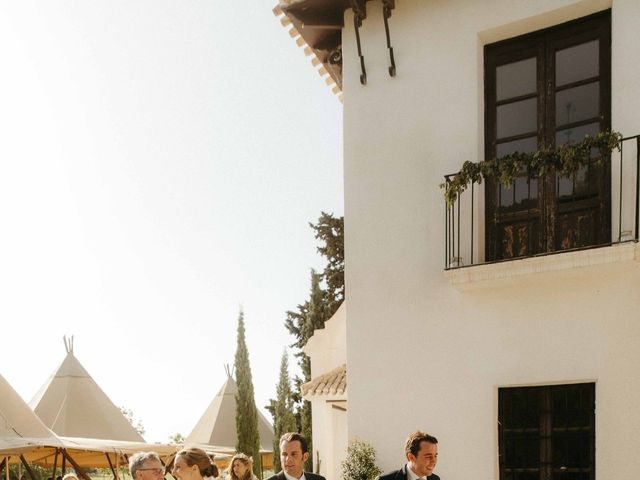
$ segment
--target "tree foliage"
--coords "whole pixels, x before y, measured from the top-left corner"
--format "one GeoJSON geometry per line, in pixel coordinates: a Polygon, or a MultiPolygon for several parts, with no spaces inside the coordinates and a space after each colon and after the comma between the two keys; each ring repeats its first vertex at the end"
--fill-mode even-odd
{"type": "Polygon", "coordinates": [[[328,313],[329,317],[333,315],[344,299],[345,294],[344,271],[344,217],[335,217],[325,212],[321,212],[318,222],[309,226],[314,230],[315,238],[323,243],[317,248],[319,253],[326,259],[327,263],[322,274],[322,278],[327,286],[325,291],[328,313]]]}
{"type": "Polygon", "coordinates": [[[237,346],[235,356],[235,366],[237,389],[236,398],[236,425],[237,439],[236,450],[244,453],[253,458],[253,469],[255,474],[260,476],[261,462],[259,451],[260,444],[258,426],[258,416],[255,401],[254,390],[247,346],[246,347],[244,316],[242,309],[239,314],[237,332],[237,346]]]}
{"type": "MultiPolygon", "coordinates": [[[[34,480],[46,480],[54,477],[54,471],[52,467],[45,467],[32,463],[29,464],[34,480]]],[[[31,477],[24,467],[18,464],[9,464],[9,469],[8,476],[9,480],[30,480],[31,477]]],[[[58,464],[55,474],[56,476],[63,475],[66,473],[73,472],[68,464],[64,471],[61,470],[61,466],[58,464]]],[[[0,468],[0,476],[2,479],[6,479],[7,474],[6,470],[0,468]]]]}
{"type": "MultiPolygon", "coordinates": [[[[326,292],[322,290],[320,283],[321,275],[311,269],[311,286],[309,299],[303,304],[297,306],[297,311],[288,311],[285,323],[286,328],[297,339],[291,346],[297,350],[295,354],[302,372],[302,377],[297,376],[294,381],[296,392],[293,397],[297,404],[296,414],[298,418],[300,432],[307,439],[309,446],[309,452],[313,452],[312,443],[312,415],[310,402],[301,398],[300,389],[302,384],[311,380],[311,366],[309,357],[302,350],[316,329],[323,328],[325,321],[329,318],[326,292]]],[[[312,471],[312,456],[310,455],[305,465],[307,471],[312,471]]]]}
{"type": "Polygon", "coordinates": [[[280,368],[279,379],[276,389],[277,397],[275,401],[272,400],[272,408],[269,408],[274,420],[274,434],[273,451],[274,471],[281,471],[279,440],[284,433],[289,432],[298,431],[298,427],[294,411],[294,405],[293,392],[291,386],[288,367],[288,357],[286,349],[282,356],[280,368]]]}
{"type": "Polygon", "coordinates": [[[186,440],[184,436],[180,433],[176,433],[174,434],[169,436],[169,442],[172,444],[183,444],[186,440]]]}
{"type": "MultiPolygon", "coordinates": [[[[326,264],[322,274],[311,270],[311,281],[309,297],[306,301],[298,305],[295,310],[288,311],[284,325],[295,340],[291,346],[294,350],[301,370],[301,376],[296,376],[294,380],[294,389],[292,396],[296,404],[296,419],[299,431],[306,437],[309,443],[309,451],[313,454],[312,439],[312,414],[310,402],[303,399],[300,394],[300,388],[302,384],[311,380],[311,370],[310,359],[302,350],[316,329],[324,328],[324,324],[336,311],[344,299],[344,222],[343,217],[335,217],[330,214],[322,212],[316,224],[310,224],[316,239],[320,241],[318,252],[326,259],[326,264]]],[[[312,470],[312,454],[305,465],[307,472],[312,470]]]]}
{"type": "Polygon", "coordinates": [[[134,428],[141,436],[145,436],[144,435],[146,431],[141,419],[136,420],[133,411],[121,405],[120,410],[124,416],[134,428]]]}

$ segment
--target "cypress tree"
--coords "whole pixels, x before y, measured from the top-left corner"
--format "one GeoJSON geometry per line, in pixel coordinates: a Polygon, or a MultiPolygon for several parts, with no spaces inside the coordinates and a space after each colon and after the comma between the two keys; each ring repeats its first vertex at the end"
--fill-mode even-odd
{"type": "Polygon", "coordinates": [[[273,445],[274,471],[281,471],[279,440],[284,433],[298,431],[298,427],[294,413],[294,406],[293,393],[291,387],[288,368],[288,358],[286,348],[282,356],[278,383],[276,387],[277,397],[275,402],[272,401],[272,407],[271,411],[274,419],[274,440],[273,445]]]}
{"type": "Polygon", "coordinates": [[[241,309],[238,320],[237,337],[237,346],[235,356],[235,365],[237,389],[236,397],[236,425],[237,439],[236,450],[244,453],[253,458],[253,469],[257,477],[261,475],[260,445],[258,427],[258,416],[255,404],[254,393],[248,350],[246,345],[245,334],[244,315],[241,309]]]}

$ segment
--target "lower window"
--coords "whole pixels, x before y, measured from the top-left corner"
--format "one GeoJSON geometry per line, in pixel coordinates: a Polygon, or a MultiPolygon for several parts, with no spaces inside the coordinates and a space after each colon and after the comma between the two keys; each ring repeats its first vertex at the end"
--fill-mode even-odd
{"type": "Polygon", "coordinates": [[[499,462],[500,480],[595,480],[595,383],[533,387],[499,388],[499,406],[498,419],[499,441],[499,462]]]}

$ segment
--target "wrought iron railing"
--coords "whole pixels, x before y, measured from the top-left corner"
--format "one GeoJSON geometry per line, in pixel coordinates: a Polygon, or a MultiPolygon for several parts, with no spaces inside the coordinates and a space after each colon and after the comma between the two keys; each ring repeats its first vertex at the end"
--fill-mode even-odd
{"type": "MultiPolygon", "coordinates": [[[[549,234],[547,228],[538,227],[537,238],[542,248],[527,248],[524,254],[516,254],[507,258],[499,255],[489,254],[491,247],[486,230],[493,227],[487,224],[485,189],[486,183],[472,182],[467,190],[457,196],[453,202],[445,200],[445,270],[543,255],[556,254],[565,252],[599,247],[632,241],[638,242],[640,226],[640,135],[622,138],[620,150],[614,150],[606,163],[605,168],[610,169],[611,179],[607,194],[607,208],[611,208],[606,227],[610,230],[606,237],[578,247],[566,248],[552,244],[555,240],[547,238],[549,234]]],[[[532,193],[531,185],[541,183],[540,189],[544,189],[547,182],[535,176],[524,172],[522,178],[521,186],[526,185],[526,194],[520,197],[522,204],[529,205],[524,211],[523,225],[529,225],[528,239],[532,238],[531,225],[535,219],[531,214],[535,209],[530,206],[538,200],[536,191],[532,193]]],[[[455,174],[445,175],[445,187],[450,184],[455,174]]],[[[562,189],[561,180],[557,181],[555,194],[559,194],[562,189]]],[[[500,197],[495,206],[496,211],[503,208],[500,197]]],[[[505,188],[499,186],[496,179],[496,189],[505,188]]],[[[561,177],[563,181],[572,181],[561,177]]],[[[537,212],[546,212],[544,208],[537,212]]],[[[546,198],[543,191],[542,197],[546,198]]]]}

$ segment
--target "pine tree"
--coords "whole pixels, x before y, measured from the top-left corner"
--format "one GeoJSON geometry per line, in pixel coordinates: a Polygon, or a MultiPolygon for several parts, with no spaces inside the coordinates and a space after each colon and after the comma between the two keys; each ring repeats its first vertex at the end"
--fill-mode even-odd
{"type": "MultiPolygon", "coordinates": [[[[305,470],[312,471],[312,414],[310,402],[302,399],[300,392],[301,385],[311,380],[310,360],[302,350],[316,329],[323,328],[325,323],[337,310],[345,298],[344,277],[344,219],[322,212],[316,224],[310,224],[316,238],[322,242],[318,249],[319,253],[328,261],[321,275],[311,270],[311,287],[309,299],[298,305],[296,311],[288,311],[285,326],[295,339],[291,346],[296,350],[294,354],[298,359],[298,363],[301,369],[302,375],[294,377],[294,389],[292,393],[292,397],[296,406],[295,416],[298,429],[307,439],[309,443],[310,458],[305,465],[305,470]],[[320,284],[324,282],[325,288],[320,284]]],[[[275,410],[277,402],[272,399],[268,408],[276,420],[275,410]]]]}
{"type": "Polygon", "coordinates": [[[322,245],[317,248],[318,252],[328,261],[322,274],[322,278],[326,285],[326,298],[329,318],[334,314],[344,299],[345,295],[344,272],[345,259],[344,254],[344,217],[334,217],[333,215],[322,212],[316,224],[309,224],[314,231],[315,238],[321,241],[322,245]]]}
{"type": "Polygon", "coordinates": [[[279,380],[276,388],[277,396],[277,400],[272,402],[273,409],[271,410],[274,420],[274,438],[273,447],[274,471],[281,471],[279,440],[284,433],[298,431],[298,427],[294,413],[294,406],[293,393],[291,387],[288,368],[288,357],[286,348],[282,356],[280,369],[279,380]]]}
{"type": "Polygon", "coordinates": [[[254,391],[248,351],[246,344],[245,335],[244,315],[242,309],[239,314],[237,333],[237,346],[235,356],[235,365],[237,389],[236,397],[236,423],[237,441],[236,450],[244,453],[253,458],[253,470],[256,475],[261,475],[260,445],[258,427],[258,416],[254,398],[254,391]]]}
{"type": "MultiPolygon", "coordinates": [[[[311,367],[309,358],[302,349],[316,329],[324,328],[324,323],[328,318],[328,306],[325,293],[320,286],[321,275],[316,273],[312,268],[311,273],[311,287],[309,299],[304,305],[298,305],[298,312],[287,312],[288,316],[285,325],[291,334],[297,337],[297,341],[292,345],[300,350],[294,354],[298,357],[303,377],[296,377],[295,382],[296,389],[299,393],[301,384],[311,380],[311,367]]],[[[312,418],[311,403],[297,394],[294,399],[298,402],[298,412],[300,427],[300,432],[308,440],[309,452],[313,452],[312,443],[312,418]]],[[[312,471],[312,454],[304,465],[307,471],[312,471]]]]}

